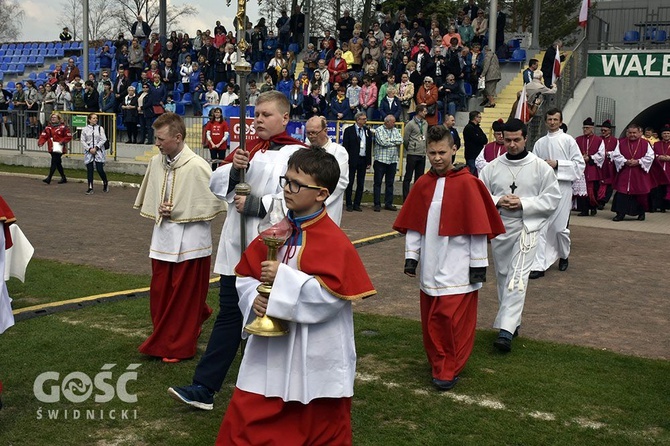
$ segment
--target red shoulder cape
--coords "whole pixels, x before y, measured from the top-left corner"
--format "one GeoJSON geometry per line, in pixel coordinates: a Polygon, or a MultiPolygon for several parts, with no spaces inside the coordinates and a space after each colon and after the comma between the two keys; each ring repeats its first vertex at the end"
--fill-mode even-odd
{"type": "Polygon", "coordinates": [[[5,245],[4,249],[8,249],[12,247],[12,241],[9,226],[16,221],[16,219],[11,209],[0,195],[0,222],[4,222],[5,245]]]}
{"type": "MultiPolygon", "coordinates": [[[[376,294],[374,287],[356,250],[342,230],[330,219],[324,209],[318,216],[302,224],[302,245],[297,253],[298,257],[297,265],[299,270],[315,277],[323,287],[336,297],[346,300],[356,300],[366,298],[376,294]]],[[[268,249],[259,236],[255,238],[244,252],[235,270],[236,275],[255,278],[260,280],[261,262],[266,260],[268,249]]]]}
{"type": "MultiPolygon", "coordinates": [[[[290,137],[285,131],[281,133],[272,137],[268,140],[259,140],[255,146],[250,150],[249,160],[251,160],[255,154],[259,151],[266,151],[270,146],[270,142],[275,143],[283,146],[286,145],[304,145],[302,146],[307,147],[304,143],[296,139],[291,137],[290,137]]],[[[225,164],[232,163],[234,154],[237,150],[236,148],[227,156],[223,162],[225,164]]]]}
{"type": "MultiPolygon", "coordinates": [[[[474,235],[487,235],[489,240],[506,231],[497,209],[483,183],[466,169],[447,171],[444,185],[443,202],[441,213],[438,235],[443,236],[474,235]]],[[[393,226],[396,231],[405,233],[409,230],[413,230],[425,235],[429,207],[432,199],[439,176],[431,170],[426,174],[422,175],[412,188],[393,226]]]]}

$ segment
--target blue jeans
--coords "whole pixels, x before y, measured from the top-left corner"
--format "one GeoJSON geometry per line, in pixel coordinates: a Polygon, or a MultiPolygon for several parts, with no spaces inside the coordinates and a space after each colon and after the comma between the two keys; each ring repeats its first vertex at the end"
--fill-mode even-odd
{"type": "Polygon", "coordinates": [[[389,207],[393,205],[393,184],[397,166],[397,163],[386,164],[378,161],[374,161],[373,167],[374,173],[373,194],[374,206],[381,206],[381,188],[382,180],[385,176],[385,206],[389,207]]]}

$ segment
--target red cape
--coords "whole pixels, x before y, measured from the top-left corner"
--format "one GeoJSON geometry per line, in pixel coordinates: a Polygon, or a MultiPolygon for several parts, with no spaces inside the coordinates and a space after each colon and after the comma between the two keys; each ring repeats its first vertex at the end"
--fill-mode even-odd
{"type": "MultiPolygon", "coordinates": [[[[489,239],[506,232],[504,226],[497,209],[483,183],[474,176],[466,169],[450,170],[446,174],[438,235],[443,236],[474,235],[487,235],[489,239]]],[[[413,230],[425,235],[429,207],[433,197],[437,181],[440,176],[431,170],[426,174],[421,176],[412,188],[392,228],[404,234],[409,230],[413,230]]]]}
{"type": "Polygon", "coordinates": [[[16,221],[16,219],[12,211],[2,197],[0,195],[0,222],[4,222],[5,245],[4,249],[8,249],[12,247],[12,241],[9,226],[16,221]]]}
{"type": "MultiPolygon", "coordinates": [[[[318,216],[302,224],[302,244],[297,254],[298,258],[297,265],[299,270],[315,277],[323,287],[336,297],[346,300],[356,300],[370,297],[376,293],[363,264],[355,248],[345,234],[328,216],[324,209],[318,216]]],[[[260,280],[261,268],[261,262],[266,260],[268,249],[260,237],[256,237],[244,252],[235,270],[236,275],[255,278],[260,280]]]]}
{"type": "MultiPolygon", "coordinates": [[[[302,146],[307,147],[304,143],[296,139],[289,136],[285,131],[279,134],[272,137],[268,140],[260,140],[250,151],[249,162],[258,151],[265,151],[269,148],[271,143],[274,143],[282,146],[287,145],[304,145],[302,146]]],[[[238,149],[237,147],[225,158],[223,164],[232,163],[234,154],[238,149]]]]}

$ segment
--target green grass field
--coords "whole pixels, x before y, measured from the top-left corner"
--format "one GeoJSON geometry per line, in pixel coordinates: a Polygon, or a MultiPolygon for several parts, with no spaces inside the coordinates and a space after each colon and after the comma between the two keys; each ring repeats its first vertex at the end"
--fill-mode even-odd
{"type": "MultiPolygon", "coordinates": [[[[442,394],[430,385],[430,370],[422,349],[420,323],[399,318],[357,314],[355,318],[359,361],[352,415],[355,445],[619,445],[670,444],[670,391],[668,362],[623,356],[609,352],[517,338],[512,355],[497,354],[491,346],[495,332],[478,331],[475,349],[456,389],[442,394]]],[[[196,360],[168,365],[137,353],[137,347],[151,331],[147,298],[111,302],[23,321],[0,336],[0,378],[6,387],[2,396],[5,407],[0,412],[0,445],[212,445],[235,381],[238,363],[231,370],[211,412],[195,411],[176,403],[165,394],[168,386],[189,384],[196,360]],[[107,402],[95,402],[94,397],[104,393],[96,389],[86,401],[75,403],[67,400],[64,393],[74,382],[65,377],[72,372],[81,372],[93,379],[106,364],[114,364],[108,382],[115,383],[131,364],[139,364],[136,380],[128,381],[128,393],[137,397],[136,402],[124,402],[116,397],[107,402]],[[52,370],[59,376],[42,387],[52,395],[52,385],[59,389],[60,401],[51,403],[37,400],[33,386],[38,375],[52,370]]],[[[29,267],[28,281],[35,282],[25,286],[16,304],[47,298],[59,300],[88,294],[87,282],[102,283],[110,289],[134,288],[147,277],[128,276],[36,259],[29,267]],[[41,292],[53,278],[44,272],[66,267],[72,276],[59,276],[63,287],[41,292]]],[[[213,323],[212,318],[205,324],[198,351],[203,352],[213,323]]],[[[209,291],[209,304],[217,311],[217,290],[209,291]]],[[[16,292],[18,283],[10,283],[10,294],[16,292]]]]}

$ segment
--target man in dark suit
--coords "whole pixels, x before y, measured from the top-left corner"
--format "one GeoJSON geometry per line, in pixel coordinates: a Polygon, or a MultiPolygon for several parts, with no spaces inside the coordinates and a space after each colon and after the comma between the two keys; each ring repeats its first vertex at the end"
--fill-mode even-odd
{"type": "Polygon", "coordinates": [[[164,64],[160,70],[162,83],[164,84],[168,92],[174,91],[174,87],[178,79],[177,70],[174,66],[172,58],[166,58],[164,64]]]}
{"type": "Polygon", "coordinates": [[[346,128],[343,135],[342,144],[348,152],[349,158],[349,183],[345,191],[346,210],[349,212],[354,211],[362,212],[361,203],[364,187],[366,171],[372,165],[372,151],[373,133],[365,125],[367,121],[367,117],[365,112],[358,112],[355,117],[356,124],[350,126],[346,128]],[[352,197],[354,178],[356,181],[356,193],[352,202],[352,197]]]}
{"type": "Polygon", "coordinates": [[[421,42],[419,45],[419,51],[413,56],[412,60],[416,62],[417,66],[416,70],[419,72],[422,78],[429,74],[434,68],[429,51],[425,43],[421,42]]]}

